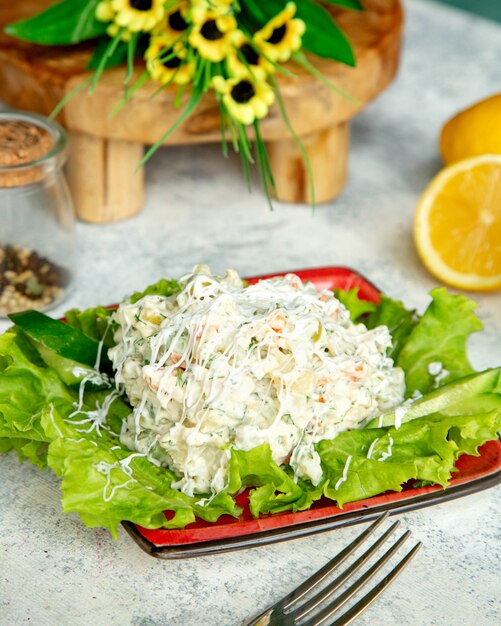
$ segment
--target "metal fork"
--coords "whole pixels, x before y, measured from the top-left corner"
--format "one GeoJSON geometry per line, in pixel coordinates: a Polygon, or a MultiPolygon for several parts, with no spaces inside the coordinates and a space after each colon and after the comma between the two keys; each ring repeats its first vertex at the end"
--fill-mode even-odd
{"type": "Polygon", "coordinates": [[[421,546],[421,542],[416,543],[394,567],[364,596],[350,608],[337,618],[333,615],[347,602],[383,567],[409,537],[411,532],[407,531],[368,569],[345,590],[336,597],[332,598],[335,592],[359,570],[394,533],[399,525],[398,521],[394,523],[359,557],[330,583],[303,602],[299,602],[313,591],[355,551],[388,518],[388,512],[381,516],[351,543],[324,566],[293,591],[278,602],[245,624],[245,626],[320,626],[343,626],[349,623],[367,607],[398,575],[410,561],[421,546]],[[327,621],[330,617],[335,621],[327,621]]]}

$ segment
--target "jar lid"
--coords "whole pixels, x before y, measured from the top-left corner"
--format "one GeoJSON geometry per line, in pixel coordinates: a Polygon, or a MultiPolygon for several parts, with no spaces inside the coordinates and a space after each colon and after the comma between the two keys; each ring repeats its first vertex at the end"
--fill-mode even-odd
{"type": "Polygon", "coordinates": [[[0,188],[13,187],[32,184],[41,180],[53,167],[61,165],[65,158],[66,138],[65,132],[58,124],[39,115],[17,112],[5,112],[0,114],[0,188]]]}

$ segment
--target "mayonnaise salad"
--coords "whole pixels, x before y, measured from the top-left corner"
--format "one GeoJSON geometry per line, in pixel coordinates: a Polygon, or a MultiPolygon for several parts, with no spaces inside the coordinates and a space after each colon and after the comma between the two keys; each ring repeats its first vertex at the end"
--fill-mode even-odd
{"type": "Polygon", "coordinates": [[[362,324],[352,323],[348,312],[329,290],[319,291],[293,274],[266,280],[247,286],[234,270],[228,270],[223,278],[213,275],[207,266],[201,265],[180,280],[181,292],[169,297],[147,295],[135,303],[123,302],[113,318],[118,325],[115,335],[116,346],[109,351],[118,386],[123,389],[133,409],[122,428],[121,441],[129,448],[143,454],[154,454],[156,461],[171,469],[179,479],[172,485],[187,494],[216,494],[226,487],[231,448],[249,450],[263,443],[269,444],[274,462],[279,464],[288,463],[296,476],[318,484],[322,477],[321,462],[313,444],[347,430],[363,427],[368,421],[403,402],[404,374],[386,354],[392,339],[385,325],[369,330],[362,324]]]}

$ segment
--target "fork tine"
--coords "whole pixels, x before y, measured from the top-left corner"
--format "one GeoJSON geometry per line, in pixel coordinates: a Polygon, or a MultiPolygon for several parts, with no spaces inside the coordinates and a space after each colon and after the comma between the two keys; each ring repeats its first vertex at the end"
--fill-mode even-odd
{"type": "Polygon", "coordinates": [[[293,611],[290,615],[296,618],[303,618],[316,607],[330,596],[349,578],[360,569],[363,565],[392,534],[393,534],[401,523],[397,521],[388,529],[355,561],[349,567],[330,583],[313,597],[309,599],[297,609],[293,611]]]}
{"type": "Polygon", "coordinates": [[[341,616],[328,626],[346,626],[376,599],[382,592],[402,571],[420,548],[422,543],[418,542],[392,570],[360,600],[352,607],[341,616]]]}
{"type": "MultiPolygon", "coordinates": [[[[317,626],[344,604],[367,582],[376,574],[379,570],[393,555],[408,538],[411,534],[411,531],[406,531],[379,559],[376,563],[372,566],[346,590],[326,607],[317,613],[314,617],[303,623],[303,626],[317,626]]],[[[302,616],[295,616],[296,620],[302,616]]]]}
{"type": "Polygon", "coordinates": [[[319,570],[279,602],[276,606],[280,605],[284,608],[289,608],[306,594],[312,590],[319,584],[333,571],[347,559],[353,551],[354,552],[386,519],[390,513],[386,512],[380,516],[353,541],[345,548],[328,562],[319,570]]]}

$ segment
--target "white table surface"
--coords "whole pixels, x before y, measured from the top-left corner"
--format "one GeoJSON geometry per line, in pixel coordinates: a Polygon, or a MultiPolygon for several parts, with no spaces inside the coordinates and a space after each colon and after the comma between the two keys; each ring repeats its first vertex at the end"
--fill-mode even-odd
{"type": "MultiPolygon", "coordinates": [[[[142,213],[130,220],[108,226],[78,225],[80,269],[77,288],[66,307],[110,303],[164,275],[176,277],[201,261],[220,272],[230,265],[244,275],[328,265],[347,265],[357,269],[388,293],[422,310],[436,281],[424,270],[415,253],[411,235],[412,214],[419,195],[439,166],[437,142],[440,127],[452,113],[499,88],[500,26],[437,4],[408,0],[404,58],[397,82],[358,117],[353,125],[349,183],[340,199],[313,212],[306,206],[277,205],[271,213],[258,189],[250,196],[244,189],[237,157],[225,162],[216,146],[160,151],[147,167],[148,200],[142,213]]],[[[57,479],[50,473],[40,471],[10,454],[0,457],[0,625],[9,626],[29,623],[39,625],[234,626],[292,589],[359,533],[359,526],[272,546],[193,560],[163,562],[145,555],[121,529],[116,542],[104,530],[86,529],[76,516],[62,514],[57,479]]],[[[425,546],[400,578],[355,622],[360,625],[492,625],[501,623],[499,595],[500,522],[499,487],[441,505],[398,516],[425,546]]],[[[501,298],[500,293],[474,296],[486,330],[471,341],[472,360],[479,369],[501,363],[501,298]]]]}

